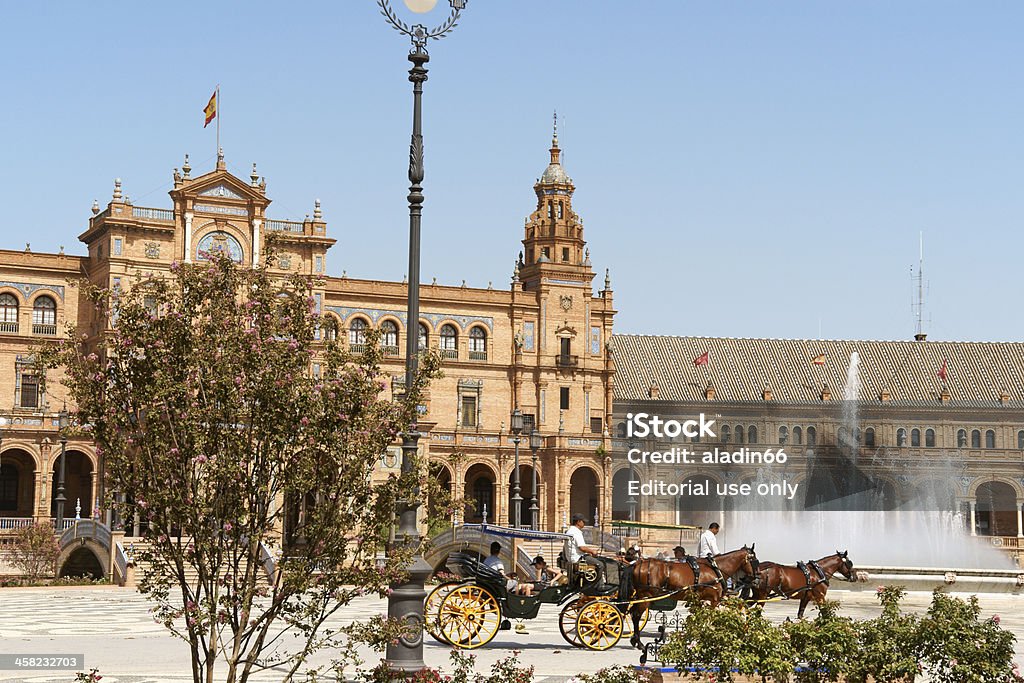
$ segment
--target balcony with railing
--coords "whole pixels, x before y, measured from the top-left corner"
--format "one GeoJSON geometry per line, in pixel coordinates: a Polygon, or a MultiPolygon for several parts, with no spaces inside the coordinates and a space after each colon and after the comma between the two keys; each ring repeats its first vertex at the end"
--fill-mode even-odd
{"type": "Polygon", "coordinates": [[[486,350],[469,350],[469,359],[475,361],[486,361],[488,355],[486,350]]]}
{"type": "Polygon", "coordinates": [[[365,352],[366,348],[366,343],[349,343],[349,351],[353,353],[361,353],[365,352]]]}
{"type": "Polygon", "coordinates": [[[0,333],[4,333],[17,334],[19,330],[19,325],[17,321],[7,321],[3,322],[0,322],[0,333]]]}
{"type": "Polygon", "coordinates": [[[556,365],[560,367],[574,368],[578,366],[578,360],[580,358],[576,355],[566,354],[559,354],[556,358],[556,365]]]}
{"type": "Polygon", "coordinates": [[[48,336],[55,336],[57,333],[57,324],[51,324],[33,323],[32,330],[33,335],[48,336]]]}
{"type": "Polygon", "coordinates": [[[382,352],[384,356],[398,356],[400,353],[398,345],[386,345],[382,347],[382,352]]]}
{"type": "Polygon", "coordinates": [[[138,207],[132,206],[132,217],[155,221],[166,222],[173,222],[174,218],[173,210],[142,207],[138,207]]]}
{"type": "Polygon", "coordinates": [[[440,349],[441,357],[445,359],[458,359],[458,353],[457,349],[440,349]]]}
{"type": "Polygon", "coordinates": [[[266,222],[266,229],[270,231],[281,232],[287,232],[301,234],[305,233],[303,223],[294,221],[280,220],[268,220],[266,222]]]}

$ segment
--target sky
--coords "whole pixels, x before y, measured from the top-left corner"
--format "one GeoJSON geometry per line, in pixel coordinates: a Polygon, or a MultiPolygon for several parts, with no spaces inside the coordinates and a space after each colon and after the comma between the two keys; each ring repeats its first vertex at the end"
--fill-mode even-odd
{"type": "MultiPolygon", "coordinates": [[[[573,207],[583,219],[599,288],[610,268],[619,332],[741,337],[911,339],[916,327],[911,308],[921,232],[925,249],[925,330],[931,339],[1024,340],[1018,271],[1024,247],[1024,90],[1021,86],[1023,4],[1016,2],[875,1],[703,2],[676,0],[470,0],[453,34],[431,45],[424,102],[426,165],[422,281],[507,288],[523,234],[523,219],[536,207],[533,185],[547,164],[553,110],[558,110],[564,166],[577,185],[573,207]]],[[[76,236],[86,229],[93,199],[108,202],[117,176],[135,205],[169,208],[172,171],[189,152],[194,176],[213,169],[216,148],[214,126],[203,129],[202,109],[218,83],[221,89],[221,141],[230,171],[248,179],[253,161],[267,181],[271,218],[301,220],[319,197],[330,235],[338,240],[328,255],[328,274],[399,281],[406,272],[408,156],[411,110],[407,38],[388,27],[373,0],[333,0],[326,2],[169,3],[49,2],[7,4],[0,30],[5,105],[0,108],[0,247],[85,253],[76,236]]],[[[442,0],[424,23],[441,23],[448,3],[442,0]]]]}

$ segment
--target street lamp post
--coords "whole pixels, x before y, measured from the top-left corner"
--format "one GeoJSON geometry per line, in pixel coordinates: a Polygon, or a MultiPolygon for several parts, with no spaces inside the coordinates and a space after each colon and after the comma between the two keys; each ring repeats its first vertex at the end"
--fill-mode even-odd
{"type": "Polygon", "coordinates": [[[61,445],[60,462],[58,478],[57,494],[55,498],[56,503],[57,525],[58,534],[63,531],[64,510],[65,496],[65,468],[67,436],[65,431],[68,423],[68,413],[65,406],[59,413],[58,418],[59,428],[61,432],[61,445]]]}
{"type": "MultiPolygon", "coordinates": [[[[424,177],[421,105],[423,84],[427,79],[426,63],[430,60],[425,46],[429,39],[440,39],[454,28],[467,0],[449,0],[451,10],[445,22],[432,30],[421,24],[410,26],[399,18],[388,0],[377,0],[382,13],[392,27],[410,37],[413,47],[407,58],[413,65],[409,72],[409,79],[413,86],[413,121],[408,172],[409,186],[409,259],[406,340],[406,361],[405,390],[408,397],[417,373],[419,346],[418,323],[419,319],[420,231],[424,197],[422,184],[424,177]]],[[[417,525],[417,511],[420,504],[418,490],[411,498],[398,502],[399,523],[395,542],[418,549],[406,571],[406,579],[401,583],[393,584],[388,599],[388,614],[390,618],[404,621],[409,628],[402,637],[387,646],[386,663],[393,672],[414,672],[423,669],[423,603],[425,596],[424,583],[431,571],[418,550],[421,541],[417,525]]],[[[402,435],[402,473],[408,473],[413,469],[420,435],[415,425],[411,425],[402,435]]],[[[412,12],[425,13],[432,10],[437,0],[403,0],[412,12]]]]}
{"type": "Polygon", "coordinates": [[[522,502],[520,483],[519,460],[519,445],[521,441],[520,436],[523,431],[524,425],[523,413],[517,408],[512,411],[510,422],[510,431],[513,433],[514,455],[513,488],[512,494],[513,518],[513,524],[514,528],[521,528],[522,524],[521,506],[522,502]]]}
{"type": "Polygon", "coordinates": [[[530,431],[530,446],[532,453],[532,492],[530,508],[531,518],[531,527],[534,531],[539,529],[538,481],[538,451],[543,443],[543,439],[538,430],[534,429],[530,431]]]}

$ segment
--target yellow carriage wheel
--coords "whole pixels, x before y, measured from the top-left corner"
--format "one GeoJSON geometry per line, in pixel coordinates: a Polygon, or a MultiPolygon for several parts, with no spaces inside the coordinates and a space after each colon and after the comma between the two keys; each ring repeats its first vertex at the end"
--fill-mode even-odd
{"type": "Polygon", "coordinates": [[[427,596],[424,603],[424,628],[438,643],[450,646],[451,644],[443,635],[440,628],[440,607],[443,600],[460,582],[444,582],[435,587],[427,596]]]}
{"type": "Polygon", "coordinates": [[[559,615],[559,629],[564,639],[574,647],[582,647],[583,644],[578,637],[576,623],[580,611],[587,600],[582,597],[569,603],[564,606],[559,615]]]}
{"type": "Polygon", "coordinates": [[[438,615],[438,625],[441,635],[451,644],[462,649],[474,649],[484,645],[494,638],[498,631],[501,623],[501,610],[498,601],[492,593],[485,588],[472,584],[463,584],[455,587],[442,599],[438,615]]]}
{"type": "Polygon", "coordinates": [[[623,628],[622,615],[615,606],[605,601],[597,600],[588,603],[582,607],[577,618],[576,627],[578,637],[584,646],[592,650],[606,650],[616,645],[622,636],[623,628]]]}

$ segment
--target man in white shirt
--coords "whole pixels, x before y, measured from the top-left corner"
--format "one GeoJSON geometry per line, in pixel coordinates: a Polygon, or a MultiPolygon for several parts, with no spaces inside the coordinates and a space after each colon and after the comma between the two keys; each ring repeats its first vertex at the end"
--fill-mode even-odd
{"type": "Polygon", "coordinates": [[[483,562],[484,565],[498,572],[507,579],[507,590],[512,591],[515,589],[518,583],[517,579],[508,576],[503,563],[500,557],[501,547],[501,543],[494,541],[490,547],[490,554],[483,562]]]}
{"type": "Polygon", "coordinates": [[[585,518],[581,513],[575,513],[572,518],[572,522],[566,532],[568,536],[565,543],[565,555],[571,566],[581,561],[597,568],[598,581],[602,579],[603,569],[602,564],[591,558],[598,555],[598,549],[586,544],[582,530],[586,523],[585,518]]]}
{"type": "Polygon", "coordinates": [[[716,537],[720,530],[720,525],[716,522],[712,522],[707,529],[701,536],[699,542],[698,557],[705,558],[709,554],[713,556],[720,554],[717,544],[716,537]]]}

